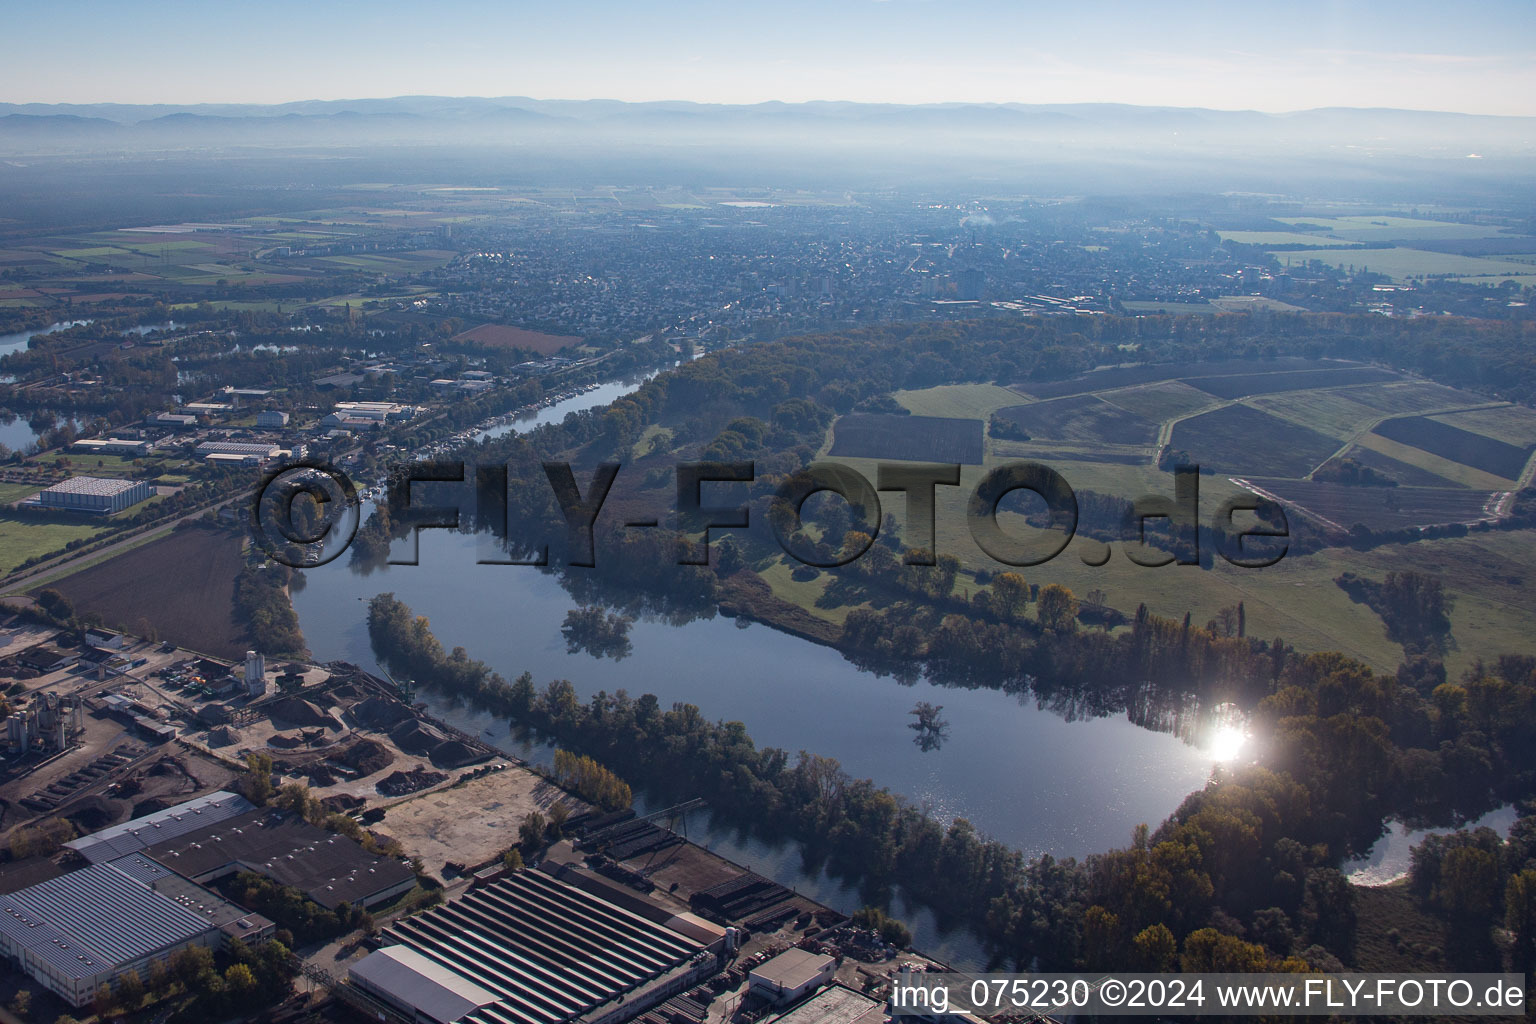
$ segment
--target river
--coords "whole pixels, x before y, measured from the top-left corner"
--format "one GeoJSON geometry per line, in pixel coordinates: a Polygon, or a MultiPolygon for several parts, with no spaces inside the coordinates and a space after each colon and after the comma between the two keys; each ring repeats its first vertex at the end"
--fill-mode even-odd
{"type": "Polygon", "coordinates": [[[19,351],[25,350],[31,337],[49,334],[71,327],[89,324],[91,320],[75,320],[77,321],[58,322],[36,330],[0,335],[0,357],[19,351]]]}
{"type": "MultiPolygon", "coordinates": [[[[418,566],[391,566],[362,575],[344,557],[306,572],[293,601],[309,646],[317,660],[345,659],[377,671],[366,630],[366,599],[389,590],[427,618],[446,649],[461,646],[508,678],[528,669],[539,684],[566,677],[584,697],[601,690],[655,693],[664,704],[693,702],[708,719],[742,721],[757,744],[836,757],[852,775],[867,777],[924,806],[945,822],[963,816],[982,832],[1026,851],[1076,857],[1128,843],[1137,823],[1157,824],[1209,777],[1215,757],[1171,735],[1142,729],[1121,716],[1071,721],[997,690],[944,688],[922,680],[910,686],[858,669],[836,651],[757,624],[717,616],[676,626],[642,617],[629,633],[633,653],[619,661],[568,653],[559,629],[575,602],[554,578],[533,568],[475,564],[496,554],[488,538],[429,530],[421,534],[418,566]],[[948,738],[936,749],[919,749],[909,713],[918,700],[942,705],[948,738]]],[[[821,875],[807,875],[793,843],[774,847],[709,829],[707,815],[689,820],[694,839],[845,911],[859,906],[858,894],[821,875]]],[[[420,694],[434,714],[519,756],[545,761],[550,752],[520,744],[504,722],[426,690],[420,694]]],[[[930,915],[906,909],[921,949],[975,967],[979,953],[970,936],[939,933],[930,915]]],[[[613,384],[578,395],[501,429],[523,431],[578,409],[606,403],[637,385],[613,384]]]]}

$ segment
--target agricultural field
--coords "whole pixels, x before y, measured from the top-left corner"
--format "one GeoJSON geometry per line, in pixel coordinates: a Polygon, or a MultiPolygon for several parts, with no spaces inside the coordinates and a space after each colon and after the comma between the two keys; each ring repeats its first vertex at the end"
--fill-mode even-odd
{"type": "MultiPolygon", "coordinates": [[[[1361,436],[1357,443],[1343,454],[1369,465],[1360,452],[1369,451],[1443,479],[1438,486],[1446,486],[1445,480],[1455,485],[1484,490],[1506,490],[1512,485],[1510,480],[1383,436],[1375,431],[1361,436]]],[[[1419,481],[1392,473],[1401,485],[1416,485],[1419,481]]]]}
{"type": "MultiPolygon", "coordinates": [[[[1222,240],[1245,245],[1271,246],[1296,245],[1314,247],[1324,240],[1332,240],[1329,236],[1310,233],[1275,231],[1219,231],[1219,235],[1222,240]]],[[[1339,244],[1350,244],[1357,245],[1360,243],[1349,243],[1339,239],[1339,244]]]]}
{"type": "Polygon", "coordinates": [[[1378,383],[1402,379],[1400,374],[1383,368],[1368,366],[1357,366],[1324,369],[1211,376],[1190,379],[1186,382],[1203,391],[1224,399],[1235,399],[1247,396],[1280,392],[1341,387],[1358,384],[1378,383]]]}
{"type": "Polygon", "coordinates": [[[1536,410],[1521,406],[1505,405],[1496,407],[1437,415],[1430,418],[1444,424],[1520,447],[1529,447],[1536,444],[1536,410]]]}
{"type": "Polygon", "coordinates": [[[1347,394],[1351,400],[1380,410],[1385,414],[1420,414],[1489,404],[1491,400],[1483,395],[1426,381],[1413,380],[1382,386],[1351,389],[1347,394]]]}
{"type": "Polygon", "coordinates": [[[1256,396],[1244,403],[1261,410],[1343,440],[1351,439],[1383,418],[1385,412],[1353,397],[1356,389],[1289,391],[1256,396]]]}
{"type": "Polygon", "coordinates": [[[1302,510],[1330,528],[1346,531],[1358,523],[1376,530],[1493,520],[1494,506],[1501,493],[1458,488],[1393,487],[1352,486],[1308,480],[1257,478],[1247,479],[1256,488],[1302,510]]]}
{"type": "Polygon", "coordinates": [[[1333,454],[1339,447],[1338,441],[1326,435],[1243,405],[1232,405],[1180,421],[1174,428],[1171,442],[1174,448],[1189,452],[1196,464],[1225,473],[1285,477],[1304,477],[1333,454]]]}
{"type": "Polygon", "coordinates": [[[1508,237],[1493,227],[1399,216],[1352,215],[1336,217],[1273,218],[1283,223],[1291,224],[1293,228],[1314,240],[1323,237],[1342,242],[1427,241],[1508,237]],[[1318,228],[1319,234],[1310,233],[1309,228],[1318,228]]]}
{"type": "Polygon", "coordinates": [[[1125,300],[1120,304],[1125,310],[1135,313],[1158,313],[1171,315],[1204,314],[1208,315],[1222,312],[1219,308],[1208,303],[1165,302],[1146,300],[1125,300]]]}
{"type": "Polygon", "coordinates": [[[581,344],[582,338],[572,336],[559,336],[498,324],[486,324],[456,335],[452,340],[456,342],[469,343],[494,348],[518,348],[529,349],[543,355],[550,355],[565,348],[581,344]]]}
{"type": "MultiPolygon", "coordinates": [[[[1492,519],[1510,482],[1455,458],[1473,458],[1487,442],[1520,449],[1536,442],[1536,413],[1458,389],[1373,372],[1357,383],[1340,384],[1340,372],[1371,368],[1359,364],[1252,360],[1225,364],[1167,367],[1124,366],[1061,382],[1019,384],[1012,389],[1041,398],[1031,404],[1004,403],[1001,415],[1028,418],[1032,441],[987,437],[985,465],[965,465],[960,488],[937,488],[937,547],[962,561],[961,593],[971,590],[970,573],[1001,568],[978,549],[965,523],[965,499],[987,468],[1013,459],[1043,462],[1062,474],[1079,494],[1092,491],[1131,500],[1143,494],[1173,494],[1172,474],[1158,469],[1150,452],[1127,449],[1126,441],[1145,437],[1145,424],[1162,425],[1175,449],[1189,449],[1203,465],[1220,472],[1199,477],[1202,522],[1231,494],[1256,487],[1289,503],[1293,523],[1306,516],[1346,532],[1357,522],[1379,530],[1492,519]],[[1369,432],[1385,418],[1433,416],[1459,435],[1483,435],[1472,447],[1436,454],[1369,432]],[[1397,487],[1354,487],[1306,479],[1315,468],[1338,456],[1338,450],[1399,482],[1397,487]],[[1255,397],[1230,405],[1212,394],[1223,378],[1246,377],[1255,397]],[[1132,417],[1130,421],[1093,417],[1096,403],[1108,403],[1132,417]],[[1120,421],[1136,426],[1132,434],[1114,429],[1120,421]]],[[[1136,566],[1122,541],[1106,545],[1082,533],[1049,563],[1020,570],[1031,583],[1060,582],[1079,594],[1102,589],[1109,604],[1127,611],[1144,602],[1159,612],[1205,622],[1225,607],[1244,602],[1250,635],[1279,636],[1305,650],[1339,649],[1390,672],[1404,656],[1374,611],[1354,601],[1332,581],[1346,569],[1379,579],[1392,569],[1412,568],[1440,575],[1453,598],[1452,627],[1460,648],[1447,653],[1447,668],[1455,677],[1471,663],[1467,651],[1529,650],[1525,580],[1536,579],[1535,531],[1474,533],[1465,538],[1444,538],[1362,551],[1340,546],[1305,555],[1292,554],[1265,570],[1238,569],[1219,560],[1210,568],[1136,566]]],[[[902,393],[903,404],[915,411],[986,413],[994,392],[972,388],[902,393]]],[[[1022,518],[1032,499],[1013,494],[999,506],[1004,531],[1026,538],[1041,535],[1022,518]]],[[[821,582],[795,584],[784,571],[772,584],[779,596],[809,606],[819,597],[821,582]]],[[[879,451],[859,459],[833,449],[872,480],[879,451]]],[[[884,507],[902,523],[904,504],[893,500],[884,507]]]]}
{"type": "Polygon", "coordinates": [[[1217,403],[1211,396],[1180,381],[1168,381],[1098,393],[1098,397],[1111,404],[1144,418],[1160,423],[1208,408],[1217,403]]]}
{"type": "Polygon", "coordinates": [[[1210,302],[1223,312],[1243,312],[1256,309],[1274,312],[1306,312],[1305,308],[1264,296],[1252,295],[1229,295],[1219,296],[1210,302]]]}
{"type": "Polygon", "coordinates": [[[1532,446],[1518,446],[1468,431],[1425,417],[1388,419],[1374,428],[1376,434],[1454,462],[1512,481],[1520,476],[1532,452],[1532,446]]]}
{"type": "Polygon", "coordinates": [[[1271,359],[1251,359],[1146,365],[1128,365],[1095,370],[1079,376],[1058,381],[1030,381],[1010,385],[1011,389],[1033,397],[1044,399],[1181,379],[1188,380],[1196,378],[1302,370],[1338,369],[1363,365],[1359,363],[1339,360],[1317,360],[1294,357],[1271,359]]]}
{"type": "Polygon", "coordinates": [[[1018,404],[1020,396],[1014,392],[994,384],[962,384],[958,385],[943,385],[915,391],[897,391],[893,397],[912,413],[919,416],[985,419],[1000,408],[1018,404]]]}
{"type": "Polygon", "coordinates": [[[1353,267],[1385,275],[1400,282],[1416,277],[1440,275],[1477,279],[1477,283],[1498,283],[1504,277],[1531,273],[1529,265],[1488,258],[1466,256],[1400,247],[1359,251],[1334,249],[1290,251],[1279,251],[1272,254],[1284,265],[1300,265],[1315,260],[1337,268],[1353,267]]]}
{"type": "Polygon", "coordinates": [[[1340,458],[1346,457],[1393,480],[1406,487],[1445,488],[1456,488],[1469,486],[1461,481],[1442,476],[1420,466],[1399,460],[1360,444],[1356,444],[1348,449],[1340,458]]]}
{"type": "Polygon", "coordinates": [[[1108,403],[1093,395],[1083,395],[1003,408],[996,413],[998,419],[1015,425],[1035,440],[1091,442],[1118,445],[1150,445],[1156,440],[1158,424],[1108,403]]]}
{"type": "Polygon", "coordinates": [[[968,419],[855,413],[840,418],[834,425],[834,441],[830,452],[833,456],[974,465],[982,464],[984,449],[984,422],[979,419],[968,419]]]}
{"type": "Polygon", "coordinates": [[[203,653],[226,658],[239,658],[249,645],[243,629],[235,620],[234,583],[243,563],[242,538],[219,529],[197,526],[176,530],[165,536],[89,566],[77,573],[41,584],[64,593],[79,612],[95,612],[107,626],[141,635],[154,636],[203,653]]]}

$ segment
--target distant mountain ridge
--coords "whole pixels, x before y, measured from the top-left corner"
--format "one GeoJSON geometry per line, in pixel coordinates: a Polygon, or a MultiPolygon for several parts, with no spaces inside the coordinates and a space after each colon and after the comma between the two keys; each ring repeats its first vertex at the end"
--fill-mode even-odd
{"type": "Polygon", "coordinates": [[[339,100],[307,100],[276,104],[220,103],[184,104],[84,104],[0,103],[0,115],[69,116],[132,124],[178,115],[233,118],[272,118],[290,115],[387,114],[442,118],[465,117],[510,109],[579,121],[657,111],[699,114],[795,114],[852,118],[909,114],[920,112],[1001,111],[1071,118],[1092,123],[1159,118],[1192,121],[1284,121],[1359,116],[1447,120],[1484,123],[1508,123],[1536,129],[1536,118],[1390,108],[1327,107],[1275,113],[1247,110],[1106,103],[1049,104],[953,102],[925,104],[883,104],[846,101],[764,102],[753,104],[716,104],[691,101],[543,100],[526,97],[470,97],[404,96],[339,100]]]}
{"type": "Polygon", "coordinates": [[[1107,104],[948,103],[913,105],[818,101],[801,103],[713,104],[687,101],[541,100],[527,97],[406,97],[300,101],[280,104],[0,104],[0,153],[7,155],[66,155],[96,152],[257,147],[461,146],[662,145],[677,143],[847,151],[855,147],[898,152],[917,141],[986,154],[1015,147],[1037,155],[1045,144],[1106,153],[1144,151],[1195,157],[1202,153],[1309,155],[1338,159],[1372,153],[1417,159],[1528,158],[1536,153],[1536,118],[1390,109],[1324,108],[1283,113],[1107,104]]]}

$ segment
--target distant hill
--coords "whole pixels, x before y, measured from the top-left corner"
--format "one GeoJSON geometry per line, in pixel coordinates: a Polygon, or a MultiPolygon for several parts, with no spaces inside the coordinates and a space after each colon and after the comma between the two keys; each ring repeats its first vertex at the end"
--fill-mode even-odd
{"type": "Polygon", "coordinates": [[[1105,104],[946,104],[912,105],[823,102],[734,105],[700,103],[539,100],[522,97],[493,98],[408,96],[376,99],[305,101],[275,105],[237,104],[159,105],[89,104],[0,104],[0,152],[17,153],[35,149],[80,152],[100,146],[139,148],[230,145],[493,144],[524,141],[691,140],[701,136],[719,142],[788,138],[800,143],[885,143],[918,133],[939,141],[1069,142],[1078,145],[1136,145],[1170,148],[1202,147],[1327,150],[1341,145],[1385,152],[1462,159],[1470,155],[1531,155],[1536,143],[1536,119],[1390,109],[1332,108],[1281,113],[1105,104]]]}

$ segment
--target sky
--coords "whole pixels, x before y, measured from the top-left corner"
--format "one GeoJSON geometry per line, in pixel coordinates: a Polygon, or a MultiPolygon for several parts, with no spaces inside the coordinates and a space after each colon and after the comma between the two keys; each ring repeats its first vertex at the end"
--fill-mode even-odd
{"type": "Polygon", "coordinates": [[[0,102],[139,103],[253,102],[428,95],[727,102],[842,100],[873,102],[1109,102],[1282,112],[1326,106],[1387,107],[1536,116],[1536,0],[1377,3],[1300,0],[1277,4],[998,0],[735,0],[649,4],[633,0],[372,2],[270,0],[264,3],[174,2],[103,3],[56,0],[7,6],[0,102]]]}

